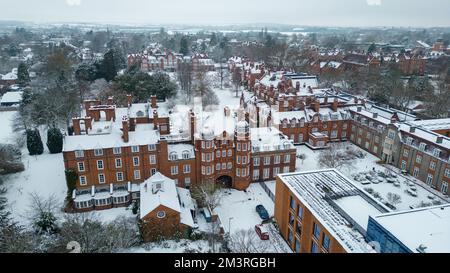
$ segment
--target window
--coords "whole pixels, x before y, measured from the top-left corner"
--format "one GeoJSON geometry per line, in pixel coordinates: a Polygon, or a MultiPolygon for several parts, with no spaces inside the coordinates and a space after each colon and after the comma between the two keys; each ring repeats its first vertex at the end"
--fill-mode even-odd
{"type": "Polygon", "coordinates": [[[432,185],[433,179],[433,175],[429,174],[428,174],[426,182],[428,185],[432,185]]]}
{"type": "Polygon", "coordinates": [[[226,150],[223,150],[222,153],[222,157],[224,157],[225,158],[227,154],[226,150]]]}
{"type": "Polygon", "coordinates": [[[103,154],[103,149],[94,149],[94,155],[97,156],[102,156],[103,154]]]}
{"type": "Polygon", "coordinates": [[[157,170],[153,168],[152,170],[151,168],[151,174],[152,176],[155,175],[157,170]]]}
{"type": "Polygon", "coordinates": [[[79,179],[81,187],[82,186],[86,186],[87,184],[87,180],[85,176],[80,176],[79,179]]]}
{"type": "Polygon", "coordinates": [[[171,161],[175,161],[178,160],[178,156],[177,153],[173,152],[171,154],[170,152],[169,158],[171,161]]]}
{"type": "Polygon", "coordinates": [[[221,157],[221,153],[222,152],[218,151],[216,153],[216,158],[220,158],[221,157]]]}
{"type": "Polygon", "coordinates": [[[295,249],[296,253],[300,253],[301,251],[301,247],[300,240],[297,239],[295,245],[295,249]]]}
{"type": "Polygon", "coordinates": [[[267,165],[265,166],[270,165],[270,157],[264,157],[264,165],[267,165]]]}
{"type": "Polygon", "coordinates": [[[247,143],[243,143],[242,146],[242,151],[247,151],[247,143]]]}
{"type": "Polygon", "coordinates": [[[274,156],[274,164],[279,164],[280,162],[280,156],[278,155],[276,156],[274,156]]]}
{"type": "Polygon", "coordinates": [[[98,160],[97,163],[97,169],[99,170],[103,170],[104,168],[103,160],[98,160]]]}
{"type": "Polygon", "coordinates": [[[290,160],[291,158],[289,154],[288,154],[284,156],[284,163],[290,163],[290,160]]]}
{"type": "Polygon", "coordinates": [[[222,167],[221,168],[222,170],[226,170],[227,168],[227,164],[226,163],[222,163],[222,167]]]}
{"type": "Polygon", "coordinates": [[[300,237],[302,232],[302,228],[301,223],[297,221],[296,230],[297,235],[300,237]]]}
{"type": "Polygon", "coordinates": [[[327,250],[328,253],[330,249],[330,238],[325,234],[324,233],[323,238],[322,245],[325,250],[327,250]]]}
{"type": "Polygon", "coordinates": [[[141,179],[140,171],[139,170],[135,170],[134,173],[134,179],[137,180],[141,179]]]}
{"type": "Polygon", "coordinates": [[[448,190],[448,182],[443,182],[441,188],[441,192],[445,194],[447,194],[448,190]]]}
{"type": "Polygon", "coordinates": [[[445,175],[444,173],[445,177],[450,178],[450,169],[446,168],[445,171],[445,175]]]}
{"type": "Polygon", "coordinates": [[[178,173],[178,166],[171,166],[171,175],[177,175],[178,173]]]}
{"type": "Polygon", "coordinates": [[[98,176],[98,180],[100,184],[104,184],[105,182],[105,178],[104,174],[99,174],[98,176]]]}
{"type": "Polygon", "coordinates": [[[75,157],[78,158],[83,158],[84,156],[84,151],[80,150],[79,151],[75,151],[75,157]]]}
{"type": "Polygon", "coordinates": [[[123,173],[121,172],[117,172],[116,175],[117,181],[120,182],[124,180],[123,177],[123,173]]]}
{"type": "Polygon", "coordinates": [[[236,171],[236,176],[239,177],[241,176],[240,168],[237,168],[236,171]]]}
{"type": "Polygon", "coordinates": [[[132,146],[131,149],[132,149],[132,153],[138,153],[139,151],[139,146],[132,146]]]}
{"type": "Polygon", "coordinates": [[[182,154],[182,158],[185,159],[190,159],[190,155],[189,151],[184,151],[182,154]]]}
{"type": "Polygon", "coordinates": [[[436,162],[432,161],[430,163],[429,169],[431,170],[435,170],[436,168],[436,162]]]}
{"type": "Polygon", "coordinates": [[[268,179],[270,174],[270,169],[266,168],[263,170],[263,177],[264,179],[268,179]]]}
{"type": "Polygon", "coordinates": [[[422,156],[421,155],[417,155],[416,159],[416,163],[421,164],[422,160],[422,156]]]}
{"type": "Polygon", "coordinates": [[[253,158],[254,167],[255,166],[260,166],[260,158],[258,157],[257,157],[253,158]]]}
{"type": "Polygon", "coordinates": [[[299,205],[298,204],[297,215],[299,219],[303,219],[303,207],[299,205]]]}
{"type": "Polygon", "coordinates": [[[219,163],[217,164],[216,165],[216,170],[219,171],[221,170],[221,164],[219,163]]]}
{"type": "Polygon", "coordinates": [[[312,253],[319,253],[319,249],[317,244],[313,241],[312,243],[311,252],[312,253]]]}
{"type": "Polygon", "coordinates": [[[422,152],[423,151],[426,149],[426,143],[420,143],[419,148],[422,152]]]}
{"type": "Polygon", "coordinates": [[[314,237],[318,240],[320,237],[321,230],[320,226],[315,223],[314,224],[313,229],[313,233],[314,237]]]}
{"type": "Polygon", "coordinates": [[[118,168],[122,168],[122,159],[121,158],[117,158],[116,160],[115,158],[115,167],[118,168]]]}
{"type": "Polygon", "coordinates": [[[255,181],[259,180],[260,176],[260,171],[258,170],[253,170],[253,180],[255,181]]]}
{"type": "Polygon", "coordinates": [[[184,182],[185,186],[185,187],[189,187],[191,184],[191,179],[188,177],[186,177],[184,182]]]}
{"type": "Polygon", "coordinates": [[[139,167],[139,157],[133,157],[133,166],[137,167],[138,165],[139,167]]]}
{"type": "Polygon", "coordinates": [[[232,149],[228,150],[228,157],[231,157],[232,155],[232,150],[230,150],[232,149]]]}
{"type": "Polygon", "coordinates": [[[417,178],[419,174],[419,169],[416,167],[415,169],[414,167],[413,176],[417,178]]]}
{"type": "Polygon", "coordinates": [[[121,153],[121,148],[120,147],[117,147],[113,148],[113,154],[116,155],[122,154],[121,153]]]}
{"type": "Polygon", "coordinates": [[[152,165],[156,164],[156,155],[150,155],[149,160],[150,158],[150,164],[152,164],[152,165]]]}
{"type": "Polygon", "coordinates": [[[191,171],[191,166],[189,165],[184,165],[183,167],[183,171],[185,174],[189,174],[191,171]]]}
{"type": "Polygon", "coordinates": [[[238,155],[236,159],[236,163],[239,164],[241,164],[241,156],[238,155]]]}
{"type": "Polygon", "coordinates": [[[231,170],[232,168],[232,164],[230,161],[227,165],[228,170],[231,170]]]}
{"type": "Polygon", "coordinates": [[[79,172],[84,172],[85,171],[85,167],[84,162],[78,162],[78,168],[79,172]]]}
{"type": "Polygon", "coordinates": [[[157,217],[160,219],[162,219],[166,217],[166,213],[164,211],[161,211],[157,212],[157,217]]]}
{"type": "Polygon", "coordinates": [[[401,164],[401,168],[402,170],[406,170],[406,163],[407,165],[406,161],[403,160],[401,164]]]}
{"type": "Polygon", "coordinates": [[[289,173],[290,171],[290,167],[289,166],[285,166],[283,169],[283,173],[289,173]]]}
{"type": "Polygon", "coordinates": [[[148,145],[148,151],[156,151],[156,145],[155,144],[152,144],[148,145]]]}
{"type": "Polygon", "coordinates": [[[241,143],[237,143],[237,151],[241,151],[241,143]]]}
{"type": "Polygon", "coordinates": [[[242,164],[247,164],[247,156],[243,156],[242,159],[242,164]]]}
{"type": "Polygon", "coordinates": [[[405,149],[403,152],[403,156],[405,157],[408,157],[409,154],[409,150],[405,149]]]}
{"type": "Polygon", "coordinates": [[[293,238],[293,234],[292,230],[289,229],[288,236],[288,240],[291,244],[292,243],[294,236],[293,238]]]}
{"type": "Polygon", "coordinates": [[[276,176],[280,173],[280,169],[281,168],[277,167],[273,169],[273,177],[276,178],[276,176]]]}
{"type": "Polygon", "coordinates": [[[296,203],[293,197],[291,195],[290,197],[290,208],[293,210],[297,209],[296,208],[296,203]]]}
{"type": "Polygon", "coordinates": [[[433,150],[433,156],[435,157],[439,157],[441,152],[442,151],[436,148],[433,150]]]}

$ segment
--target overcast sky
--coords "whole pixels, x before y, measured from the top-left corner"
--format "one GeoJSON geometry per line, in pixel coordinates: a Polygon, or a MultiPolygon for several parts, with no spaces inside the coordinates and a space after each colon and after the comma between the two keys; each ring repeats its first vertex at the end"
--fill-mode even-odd
{"type": "Polygon", "coordinates": [[[411,26],[415,27],[450,26],[450,0],[31,0],[0,0],[1,20],[19,20],[39,22],[101,22],[106,23],[195,24],[217,25],[226,24],[259,23],[274,23],[304,25],[335,26],[411,26]]]}

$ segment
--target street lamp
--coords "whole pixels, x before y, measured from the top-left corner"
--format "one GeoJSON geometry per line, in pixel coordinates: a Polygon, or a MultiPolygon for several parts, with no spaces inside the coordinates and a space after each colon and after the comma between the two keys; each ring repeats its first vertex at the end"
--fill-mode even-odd
{"type": "Polygon", "coordinates": [[[235,219],[232,217],[230,217],[229,220],[229,232],[228,232],[231,236],[231,220],[235,219]]]}

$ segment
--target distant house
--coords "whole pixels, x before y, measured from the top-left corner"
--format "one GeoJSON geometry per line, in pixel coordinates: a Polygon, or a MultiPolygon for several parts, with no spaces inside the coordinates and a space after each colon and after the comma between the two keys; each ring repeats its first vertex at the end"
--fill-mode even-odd
{"type": "Polygon", "coordinates": [[[20,104],[22,101],[22,96],[23,92],[19,92],[21,91],[17,92],[8,92],[3,95],[0,101],[0,106],[8,107],[20,104]]]}
{"type": "Polygon", "coordinates": [[[8,86],[16,84],[18,79],[17,71],[17,67],[10,72],[4,75],[0,75],[0,85],[4,85],[8,86]]]}
{"type": "Polygon", "coordinates": [[[177,187],[174,180],[167,177],[158,172],[140,185],[140,217],[143,237],[147,241],[155,240],[158,236],[169,237],[174,235],[179,232],[183,233],[188,227],[193,228],[195,225],[194,220],[196,217],[196,207],[195,202],[192,198],[188,189],[177,187]]]}

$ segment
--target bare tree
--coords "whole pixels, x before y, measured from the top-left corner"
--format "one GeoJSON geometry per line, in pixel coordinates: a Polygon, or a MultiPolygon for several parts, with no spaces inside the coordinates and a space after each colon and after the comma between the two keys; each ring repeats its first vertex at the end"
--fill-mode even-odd
{"type": "Polygon", "coordinates": [[[240,88],[242,85],[242,69],[238,67],[235,67],[233,71],[232,78],[233,85],[235,89],[236,95],[237,98],[239,96],[238,91],[239,93],[240,88]]]}
{"type": "Polygon", "coordinates": [[[198,96],[202,98],[202,103],[204,109],[208,106],[212,105],[216,105],[220,102],[217,96],[213,91],[211,82],[206,72],[204,71],[197,71],[195,76],[195,80],[192,88],[193,88],[194,91],[196,96],[198,96]]]}
{"type": "Polygon", "coordinates": [[[219,206],[224,195],[221,185],[212,181],[210,182],[204,182],[200,184],[193,187],[192,194],[193,198],[196,200],[200,207],[207,207],[212,211],[219,206]]]}
{"type": "Polygon", "coordinates": [[[193,96],[192,91],[193,78],[194,74],[191,63],[185,62],[183,61],[179,66],[177,73],[178,75],[178,80],[180,84],[181,90],[183,90],[186,96],[187,102],[191,102],[192,96],[193,96]]]}
{"type": "Polygon", "coordinates": [[[320,166],[328,168],[335,168],[340,169],[345,167],[349,168],[352,167],[353,161],[352,159],[347,156],[347,154],[345,146],[339,143],[339,144],[335,143],[337,144],[333,144],[327,149],[322,151],[319,155],[319,162],[320,166]]]}
{"type": "Polygon", "coordinates": [[[229,248],[232,253],[266,253],[270,252],[270,243],[266,241],[261,240],[253,229],[247,230],[241,230],[231,235],[229,243],[229,248]]]}
{"type": "Polygon", "coordinates": [[[391,206],[395,207],[402,202],[401,200],[401,196],[397,194],[392,193],[388,193],[386,197],[388,202],[391,206]]]}

